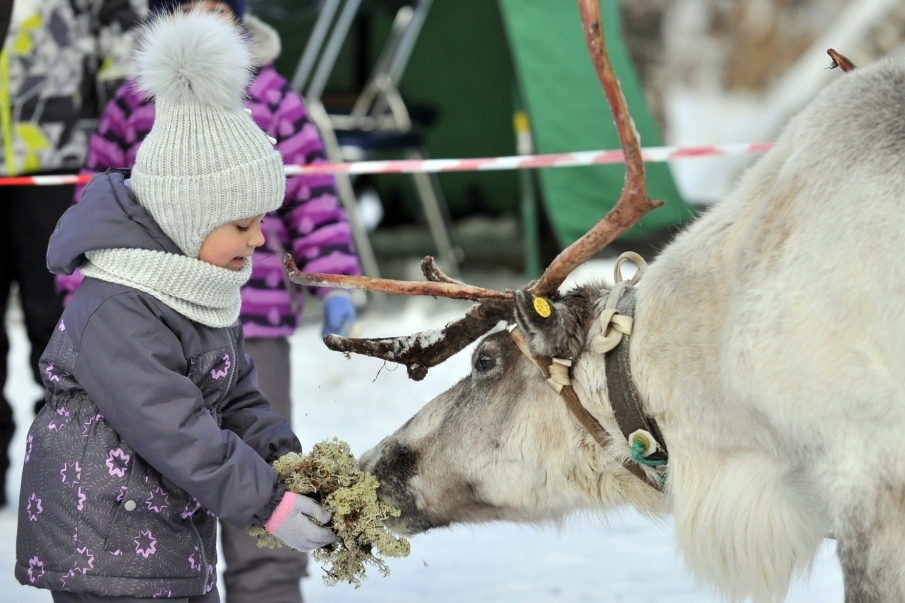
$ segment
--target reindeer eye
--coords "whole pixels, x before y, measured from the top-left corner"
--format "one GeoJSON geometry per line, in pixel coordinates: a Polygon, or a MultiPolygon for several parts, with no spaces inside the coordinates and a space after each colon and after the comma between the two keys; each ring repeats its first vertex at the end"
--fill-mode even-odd
{"type": "Polygon", "coordinates": [[[476,363],[476,368],[486,371],[494,367],[495,361],[492,357],[484,353],[478,355],[476,363]]]}

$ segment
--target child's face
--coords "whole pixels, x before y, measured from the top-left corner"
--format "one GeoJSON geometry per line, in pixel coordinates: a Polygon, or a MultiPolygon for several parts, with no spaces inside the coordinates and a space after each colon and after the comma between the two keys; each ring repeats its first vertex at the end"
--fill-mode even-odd
{"type": "Polygon", "coordinates": [[[199,252],[198,259],[223,268],[236,271],[241,270],[245,265],[247,258],[251,256],[255,248],[261,246],[264,242],[261,225],[264,214],[251,218],[223,224],[212,230],[203,241],[199,252]]]}
{"type": "Polygon", "coordinates": [[[232,24],[236,24],[236,17],[229,5],[225,3],[215,0],[194,0],[196,1],[186,3],[181,6],[182,12],[189,12],[194,9],[199,8],[207,12],[214,13],[225,21],[232,24]]]}

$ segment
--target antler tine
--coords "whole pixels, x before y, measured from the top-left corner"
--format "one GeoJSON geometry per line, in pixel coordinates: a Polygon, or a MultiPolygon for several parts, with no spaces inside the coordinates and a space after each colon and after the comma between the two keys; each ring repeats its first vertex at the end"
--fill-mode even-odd
{"type": "Polygon", "coordinates": [[[463,317],[446,325],[443,329],[426,331],[407,336],[384,338],[362,339],[352,339],[331,335],[323,339],[329,349],[346,353],[355,353],[375,357],[405,365],[410,379],[421,380],[426,376],[429,367],[437,365],[461,350],[490,330],[502,320],[507,320],[512,314],[512,303],[503,301],[489,301],[476,305],[463,317]]]}
{"type": "Polygon", "coordinates": [[[460,285],[464,284],[463,282],[452,278],[447,275],[436,265],[432,256],[425,256],[421,263],[421,270],[426,280],[436,282],[443,282],[460,285]]]}
{"type": "Polygon", "coordinates": [[[638,134],[630,115],[621,87],[610,62],[603,34],[599,0],[578,0],[586,40],[590,54],[611,110],[624,154],[626,167],[625,184],[617,204],[594,227],[556,256],[537,282],[530,286],[528,290],[537,295],[548,295],[556,291],[570,273],[578,266],[586,261],[627,230],[642,217],[644,213],[662,205],[662,201],[651,201],[646,194],[645,173],[638,134]]]}
{"type": "Polygon", "coordinates": [[[857,67],[852,61],[845,56],[831,48],[827,50],[827,54],[831,57],[832,63],[830,67],[831,69],[836,68],[841,68],[845,73],[853,70],[857,67]]]}
{"type": "Polygon", "coordinates": [[[511,291],[501,292],[461,283],[443,275],[442,271],[437,271],[447,280],[430,282],[401,281],[363,276],[356,276],[319,273],[306,273],[299,270],[288,253],[284,258],[284,267],[290,280],[300,285],[362,289],[377,292],[411,295],[420,295],[477,301],[497,300],[502,301],[514,299],[511,291]]]}

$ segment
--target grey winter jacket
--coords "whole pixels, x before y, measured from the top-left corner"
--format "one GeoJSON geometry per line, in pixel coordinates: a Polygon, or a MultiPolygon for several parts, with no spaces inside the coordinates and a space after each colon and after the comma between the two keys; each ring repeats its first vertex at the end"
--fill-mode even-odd
{"type": "Polygon", "coordinates": [[[3,54],[0,72],[0,121],[3,125],[3,134],[0,138],[0,175],[8,176],[64,170],[77,171],[83,162],[91,133],[95,129],[101,110],[125,77],[135,27],[143,17],[148,3],[144,0],[2,0],[13,3],[10,26],[2,46],[3,54]]]}
{"type": "MultiPolygon", "coordinates": [[[[301,449],[286,420],[271,412],[269,402],[257,388],[254,363],[244,353],[241,325],[217,330],[191,321],[148,294],[120,285],[87,278],[73,297],[40,361],[47,403],[36,417],[28,435],[19,506],[16,573],[19,582],[43,588],[117,596],[149,597],[190,596],[206,593],[216,583],[216,517],[241,528],[264,523],[284,493],[269,462],[290,451],[301,449]]],[[[180,253],[133,196],[121,173],[111,171],[92,178],[81,203],[66,211],[49,243],[48,264],[52,272],[69,272],[84,260],[85,250],[115,247],[145,248],[180,253]]]]}

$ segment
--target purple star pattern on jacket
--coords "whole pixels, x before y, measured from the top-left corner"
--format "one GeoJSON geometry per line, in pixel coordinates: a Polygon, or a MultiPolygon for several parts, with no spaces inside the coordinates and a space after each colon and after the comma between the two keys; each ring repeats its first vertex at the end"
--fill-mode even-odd
{"type": "Polygon", "coordinates": [[[190,517],[198,510],[202,508],[200,501],[194,500],[186,505],[185,509],[180,515],[181,518],[186,519],[190,517]]]}
{"type": "Polygon", "coordinates": [[[77,555],[72,569],[73,573],[78,572],[84,575],[94,568],[95,555],[86,547],[80,547],[76,549],[77,555]]]}
{"type": "Polygon", "coordinates": [[[148,509],[156,513],[160,513],[163,509],[167,507],[168,499],[167,493],[162,491],[159,486],[150,491],[150,494],[146,502],[148,509]]]}
{"type": "Polygon", "coordinates": [[[109,452],[109,455],[105,463],[109,470],[110,476],[124,477],[126,473],[131,456],[123,451],[119,446],[109,452]]]}
{"type": "Polygon", "coordinates": [[[39,516],[43,511],[41,499],[33,492],[28,499],[26,512],[30,521],[37,521],[39,516]]]}
{"type": "Polygon", "coordinates": [[[202,569],[202,564],[196,561],[196,556],[199,552],[198,547],[196,547],[194,552],[189,556],[188,560],[190,569],[198,571],[202,569]]]}
{"type": "Polygon", "coordinates": [[[103,420],[103,415],[99,413],[96,413],[87,420],[83,422],[83,436],[88,437],[90,433],[91,426],[96,423],[103,420]]]}
{"type": "Polygon", "coordinates": [[[62,480],[63,484],[72,487],[79,483],[81,473],[81,469],[78,462],[72,463],[66,462],[60,472],[62,476],[62,480]]]}
{"type": "Polygon", "coordinates": [[[139,536],[135,538],[136,549],[136,553],[146,558],[156,553],[156,546],[157,542],[150,530],[141,530],[139,536]]]}
{"type": "Polygon", "coordinates": [[[36,555],[29,560],[28,578],[30,583],[34,584],[44,576],[44,564],[36,555]]]}
{"type": "Polygon", "coordinates": [[[214,379],[219,380],[225,377],[229,374],[229,370],[232,365],[228,354],[222,356],[223,364],[222,363],[223,368],[219,369],[215,368],[211,370],[210,374],[214,379]]]}

